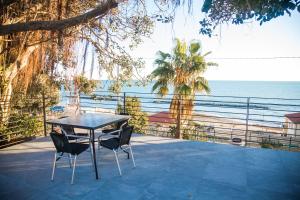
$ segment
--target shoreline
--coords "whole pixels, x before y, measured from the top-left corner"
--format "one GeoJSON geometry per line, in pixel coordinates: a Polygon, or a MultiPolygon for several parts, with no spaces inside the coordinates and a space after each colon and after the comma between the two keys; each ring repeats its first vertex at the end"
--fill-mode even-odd
{"type": "MultiPolygon", "coordinates": [[[[193,117],[193,121],[202,123],[201,122],[208,126],[213,126],[218,129],[222,132],[225,130],[233,132],[233,131],[238,132],[246,131],[246,120],[243,121],[241,120],[232,119],[224,117],[200,113],[194,113],[197,115],[193,117]]],[[[282,128],[280,127],[276,127],[258,124],[250,123],[248,125],[248,132],[266,133],[273,134],[283,134],[284,132],[282,128]]]]}
{"type": "MultiPolygon", "coordinates": [[[[201,112],[195,112],[194,111],[192,120],[197,123],[204,123],[206,127],[207,126],[213,126],[221,129],[228,130],[238,130],[242,131],[242,130],[246,131],[246,120],[238,119],[232,119],[229,117],[222,116],[209,114],[201,112]]],[[[249,122],[251,123],[248,123],[248,131],[265,132],[270,132],[278,134],[283,134],[283,129],[280,127],[270,126],[261,124],[253,123],[249,122]]],[[[81,106],[80,110],[84,112],[94,112],[115,113],[115,110],[103,108],[92,108],[81,106]]],[[[69,105],[65,107],[64,115],[65,114],[74,114],[77,107],[73,105],[69,105]]],[[[146,112],[148,117],[154,114],[156,113],[150,113],[146,112]]]]}
{"type": "MultiPolygon", "coordinates": [[[[194,112],[193,115],[192,121],[196,123],[203,123],[203,125],[209,127],[213,127],[220,133],[224,134],[241,135],[241,132],[245,132],[246,130],[246,120],[234,119],[227,117],[215,115],[208,114],[200,112],[194,112]]],[[[284,130],[280,127],[269,126],[260,124],[249,123],[248,126],[248,132],[256,132],[261,134],[263,133],[276,134],[284,134],[284,130]]],[[[115,110],[103,108],[95,108],[81,107],[80,110],[84,112],[94,112],[115,113],[115,110]]],[[[73,105],[69,105],[65,107],[64,115],[72,115],[74,114],[77,107],[73,105]]],[[[150,113],[146,112],[148,117],[154,114],[156,113],[150,113]]]]}
{"type": "MultiPolygon", "coordinates": [[[[233,119],[196,112],[194,111],[192,121],[205,127],[193,130],[194,132],[190,135],[201,140],[201,138],[206,141],[208,140],[212,142],[236,144],[236,145],[245,146],[261,147],[266,145],[270,145],[275,148],[277,146],[282,147],[291,145],[298,146],[299,138],[294,138],[290,135],[286,135],[284,128],[255,124],[248,124],[248,131],[246,125],[246,121],[233,119]],[[236,143],[233,139],[237,139],[241,142],[236,143]]],[[[149,122],[148,127],[145,127],[149,135],[153,134],[159,136],[163,135],[168,137],[170,131],[169,124],[165,122],[149,122]],[[156,125],[158,124],[162,125],[159,127],[156,125]]],[[[51,118],[52,117],[56,118],[62,115],[68,115],[70,116],[75,114],[76,106],[67,106],[64,112],[47,115],[51,118]]],[[[80,111],[89,112],[99,112],[110,113],[115,114],[115,110],[107,109],[103,108],[87,109],[85,107],[81,107],[80,111]]],[[[148,117],[156,113],[150,112],[152,113],[146,113],[148,117]]]]}

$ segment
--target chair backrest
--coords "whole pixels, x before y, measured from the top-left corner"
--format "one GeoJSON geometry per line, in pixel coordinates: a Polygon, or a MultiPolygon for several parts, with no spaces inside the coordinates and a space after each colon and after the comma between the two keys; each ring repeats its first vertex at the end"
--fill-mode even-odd
{"type": "Polygon", "coordinates": [[[75,132],[73,126],[67,125],[61,125],[62,132],[65,134],[70,135],[75,135],[75,132]]]}
{"type": "Polygon", "coordinates": [[[124,145],[128,145],[130,141],[133,130],[133,126],[127,126],[123,128],[120,134],[119,145],[120,146],[124,145]]]}
{"type": "Polygon", "coordinates": [[[122,121],[117,123],[117,129],[122,129],[128,126],[128,120],[124,121],[122,121]]]}
{"type": "Polygon", "coordinates": [[[68,140],[67,136],[66,136],[63,134],[62,134],[55,132],[51,132],[50,135],[55,147],[57,151],[57,152],[61,152],[70,153],[72,152],[71,146],[68,140]]]}
{"type": "MultiPolygon", "coordinates": [[[[126,120],[124,120],[116,123],[116,129],[120,129],[128,125],[128,119],[126,120]],[[125,125],[123,124],[126,123],[125,125]]],[[[126,112],[124,112],[122,111],[118,114],[121,115],[130,115],[126,112]]]]}

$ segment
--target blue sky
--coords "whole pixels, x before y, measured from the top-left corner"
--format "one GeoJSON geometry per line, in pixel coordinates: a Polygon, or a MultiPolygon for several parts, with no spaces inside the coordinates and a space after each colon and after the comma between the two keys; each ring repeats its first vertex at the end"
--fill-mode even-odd
{"type": "Polygon", "coordinates": [[[211,38],[199,34],[199,20],[201,16],[201,4],[194,4],[193,14],[188,14],[186,9],[180,7],[177,11],[174,24],[162,24],[157,22],[154,33],[150,39],[146,39],[142,45],[133,52],[133,56],[145,58],[146,64],[146,73],[150,73],[154,69],[153,62],[155,57],[155,53],[159,50],[170,52],[173,46],[173,41],[175,37],[189,41],[193,39],[197,39],[201,41],[203,48],[203,52],[212,51],[207,60],[217,62],[220,66],[210,68],[205,75],[207,79],[214,80],[249,80],[272,81],[300,81],[300,58],[294,59],[221,59],[217,58],[258,58],[281,57],[300,57],[300,14],[296,12],[292,13],[291,18],[287,15],[283,17],[279,17],[260,26],[257,22],[253,22],[242,25],[223,25],[217,28],[216,32],[218,35],[211,38]]]}
{"type": "MultiPolygon", "coordinates": [[[[146,63],[145,69],[140,74],[146,75],[151,73],[154,68],[153,64],[157,50],[170,52],[174,44],[174,38],[184,39],[188,42],[194,39],[200,40],[203,47],[203,52],[212,51],[212,53],[207,57],[207,61],[212,61],[218,63],[219,67],[212,67],[207,70],[205,77],[210,80],[227,80],[280,81],[300,81],[300,13],[294,11],[291,17],[287,15],[275,19],[260,26],[256,21],[241,25],[222,25],[215,30],[216,35],[210,38],[199,34],[199,21],[202,15],[201,11],[202,1],[194,1],[193,14],[188,14],[187,9],[183,7],[176,9],[176,16],[173,24],[166,24],[156,23],[153,35],[148,39],[144,39],[143,43],[138,48],[131,52],[132,57],[140,57],[144,59],[146,63]],[[220,58],[271,58],[273,57],[299,57],[296,59],[222,59],[220,58]]],[[[101,70],[101,77],[99,77],[99,72],[94,72],[92,78],[106,80],[107,76],[101,70]]],[[[91,64],[90,58],[87,63],[87,67],[91,64]]],[[[87,68],[87,76],[89,77],[90,72],[87,68]]]]}

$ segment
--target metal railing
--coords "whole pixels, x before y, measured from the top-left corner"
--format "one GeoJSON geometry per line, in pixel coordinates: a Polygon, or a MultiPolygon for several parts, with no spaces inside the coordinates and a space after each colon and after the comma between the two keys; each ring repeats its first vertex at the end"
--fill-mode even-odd
{"type": "MultiPolygon", "coordinates": [[[[297,118],[289,119],[285,114],[300,113],[300,99],[269,98],[251,97],[219,96],[195,95],[193,103],[193,111],[190,116],[180,115],[181,119],[187,117],[182,122],[180,131],[184,139],[234,144],[238,145],[291,150],[299,151],[300,147],[300,125],[297,118]]],[[[96,91],[93,95],[89,96],[82,95],[80,98],[80,105],[81,111],[88,112],[107,112],[114,113],[122,111],[128,112],[131,109],[140,109],[139,114],[129,113],[135,117],[137,124],[139,115],[147,119],[147,124],[142,124],[142,132],[146,134],[170,137],[175,137],[177,122],[177,116],[171,115],[169,109],[173,94],[168,95],[162,98],[152,93],[122,92],[118,95],[105,91],[96,91]],[[136,101],[135,97],[139,100],[140,106],[129,101],[136,101]]],[[[73,97],[66,95],[64,98],[65,103],[70,102],[73,97]]],[[[181,102],[183,112],[184,110],[184,102],[181,102]]]]}
{"type": "MultiPolygon", "coordinates": [[[[180,133],[184,139],[223,143],[228,143],[243,146],[260,147],[300,151],[300,131],[299,116],[290,118],[285,114],[300,113],[300,99],[269,98],[201,95],[195,95],[193,103],[193,112],[189,115],[182,113],[180,114],[181,124],[180,133]]],[[[125,92],[118,94],[114,94],[108,91],[95,91],[92,95],[88,96],[84,95],[80,95],[80,112],[101,112],[116,113],[121,112],[129,113],[132,117],[132,123],[135,123],[136,131],[144,134],[161,136],[166,137],[175,137],[178,120],[178,115],[172,115],[169,110],[173,95],[172,93],[163,98],[151,93],[125,92]]],[[[47,118],[51,117],[50,107],[53,103],[52,99],[42,95],[40,98],[23,97],[22,102],[23,107],[18,104],[11,104],[9,119],[4,122],[0,127],[0,148],[39,135],[46,135],[47,129],[45,122],[47,118]]],[[[66,115],[66,112],[75,112],[74,102],[77,97],[70,95],[62,95],[60,104],[66,106],[66,111],[61,115],[66,115]]],[[[181,102],[183,112],[185,109],[184,102],[181,102]]],[[[1,115],[6,114],[2,112],[1,115]]]]}
{"type": "Polygon", "coordinates": [[[1,120],[0,129],[0,148],[4,148],[22,142],[27,141],[37,136],[43,135],[46,136],[46,116],[49,112],[49,108],[53,103],[52,99],[41,94],[40,97],[35,97],[23,95],[17,96],[19,98],[13,99],[9,102],[5,101],[0,101],[1,108],[0,111],[0,122],[1,120]]]}

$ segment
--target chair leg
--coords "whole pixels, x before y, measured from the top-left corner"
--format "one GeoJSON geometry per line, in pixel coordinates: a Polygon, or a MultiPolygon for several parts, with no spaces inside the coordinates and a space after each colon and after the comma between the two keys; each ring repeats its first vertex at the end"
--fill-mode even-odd
{"type": "Polygon", "coordinates": [[[101,137],[99,135],[98,140],[98,150],[99,150],[103,147],[100,145],[101,141],[101,137]]]}
{"type": "Polygon", "coordinates": [[[118,157],[117,151],[113,150],[115,155],[116,161],[117,163],[120,176],[122,176],[121,168],[120,167],[118,157]]]}
{"type": "Polygon", "coordinates": [[[74,161],[73,165],[73,169],[72,173],[71,184],[73,184],[74,176],[76,164],[76,161],[77,155],[75,155],[74,159],[73,163],[74,161]]]}
{"type": "Polygon", "coordinates": [[[71,154],[67,154],[69,155],[69,165],[71,169],[72,167],[72,161],[71,154]]]}
{"type": "Polygon", "coordinates": [[[127,159],[130,159],[129,152],[128,152],[122,148],[120,147],[121,148],[123,152],[127,154],[127,159]]]}
{"type": "Polygon", "coordinates": [[[55,152],[54,160],[53,165],[52,171],[51,180],[52,182],[54,180],[54,176],[56,165],[57,153],[55,152]]]}
{"type": "Polygon", "coordinates": [[[133,154],[132,149],[130,144],[129,147],[132,159],[134,167],[136,167],[136,166],[133,154]]]}

